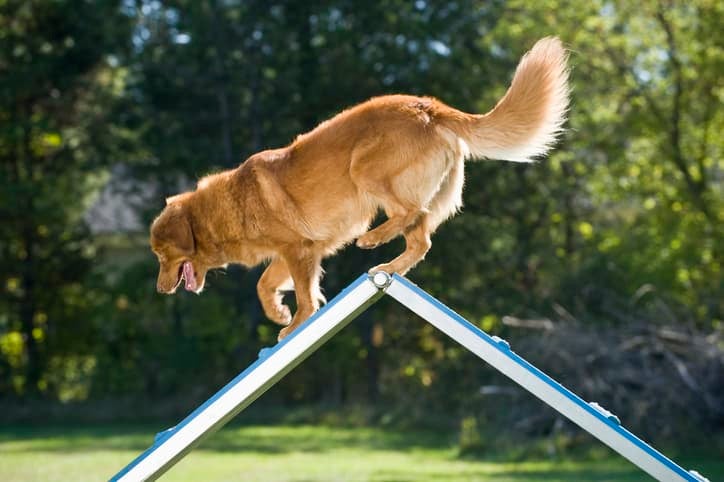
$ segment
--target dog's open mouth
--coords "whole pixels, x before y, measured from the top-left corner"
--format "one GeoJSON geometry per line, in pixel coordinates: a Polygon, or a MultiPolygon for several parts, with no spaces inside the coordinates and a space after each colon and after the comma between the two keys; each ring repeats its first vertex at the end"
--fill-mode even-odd
{"type": "Polygon", "coordinates": [[[189,261],[185,261],[179,269],[180,273],[179,280],[179,284],[183,279],[184,283],[184,287],[187,291],[196,292],[198,287],[194,270],[192,263],[189,261]]]}

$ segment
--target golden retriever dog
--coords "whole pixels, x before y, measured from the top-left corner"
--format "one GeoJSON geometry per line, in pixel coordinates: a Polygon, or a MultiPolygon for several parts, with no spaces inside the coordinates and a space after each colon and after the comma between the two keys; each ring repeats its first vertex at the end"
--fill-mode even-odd
{"type": "Polygon", "coordinates": [[[397,258],[369,270],[403,274],[424,258],[431,245],[431,233],[461,208],[465,159],[495,159],[526,163],[546,153],[554,143],[565,119],[568,102],[567,54],[558,38],[543,38],[521,59],[507,93],[490,112],[483,115],[461,112],[434,98],[400,95],[376,97],[344,111],[297,138],[288,146],[254,154],[237,168],[202,178],[194,191],[173,196],[151,226],[150,244],[160,263],[157,291],[171,295],[183,281],[186,290],[201,293],[208,270],[234,263],[250,266],[269,261],[256,289],[266,316],[284,327],[279,334],[280,341],[316,311],[324,300],[320,290],[321,261],[355,239],[359,248],[370,249],[403,235],[407,248],[397,258]],[[294,316],[282,301],[282,289],[293,287],[298,306],[294,316]],[[380,209],[384,210],[387,220],[372,230],[367,230],[380,209]]]}

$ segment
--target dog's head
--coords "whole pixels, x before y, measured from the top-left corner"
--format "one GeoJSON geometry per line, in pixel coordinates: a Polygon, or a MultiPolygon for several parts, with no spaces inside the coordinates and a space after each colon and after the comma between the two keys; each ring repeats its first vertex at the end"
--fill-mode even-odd
{"type": "Polygon", "coordinates": [[[160,293],[173,294],[183,280],[185,289],[199,294],[203,288],[206,274],[209,268],[198,252],[188,208],[184,204],[184,195],[168,198],[166,207],[152,224],[150,232],[150,240],[151,248],[158,258],[160,266],[157,284],[157,289],[160,293]]]}

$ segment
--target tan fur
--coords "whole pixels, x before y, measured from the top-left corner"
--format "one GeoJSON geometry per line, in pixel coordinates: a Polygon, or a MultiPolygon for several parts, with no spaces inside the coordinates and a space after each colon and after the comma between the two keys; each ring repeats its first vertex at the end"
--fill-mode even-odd
{"type": "Polygon", "coordinates": [[[253,266],[266,260],[271,261],[258,283],[258,295],[268,318],[287,327],[280,331],[280,340],[318,309],[321,296],[319,285],[322,259],[355,239],[361,248],[373,248],[402,234],[407,247],[400,257],[371,269],[404,274],[423,258],[431,245],[430,234],[461,207],[465,157],[492,158],[526,162],[547,152],[561,128],[568,103],[566,52],[556,37],[540,40],[522,59],[507,93],[490,113],[481,116],[458,111],[433,98],[397,95],[374,98],[340,113],[286,147],[255,154],[237,168],[202,178],[195,191],[168,198],[168,205],[151,226],[151,244],[161,263],[157,287],[160,292],[173,293],[178,285],[183,262],[191,261],[199,292],[209,269],[231,263],[253,266]],[[280,289],[293,281],[298,308],[293,317],[281,300],[280,289]],[[380,208],[385,211],[388,220],[368,232],[369,225],[380,208]]]}

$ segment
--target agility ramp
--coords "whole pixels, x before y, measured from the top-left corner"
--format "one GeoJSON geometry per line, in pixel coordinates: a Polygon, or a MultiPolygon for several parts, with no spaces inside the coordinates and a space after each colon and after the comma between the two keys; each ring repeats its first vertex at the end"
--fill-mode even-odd
{"type": "Polygon", "coordinates": [[[386,294],[402,304],[603,442],[653,477],[661,481],[681,481],[700,482],[709,480],[694,471],[687,471],[624,428],[617,417],[594,402],[588,403],[516,354],[505,340],[485,333],[404,277],[379,272],[372,275],[362,275],[290,335],[273,347],[262,349],[256,361],[177,425],[156,435],[153,445],[114,476],[111,481],[141,481],[157,479],[205,437],[224,425],[368,307],[386,294]]]}

